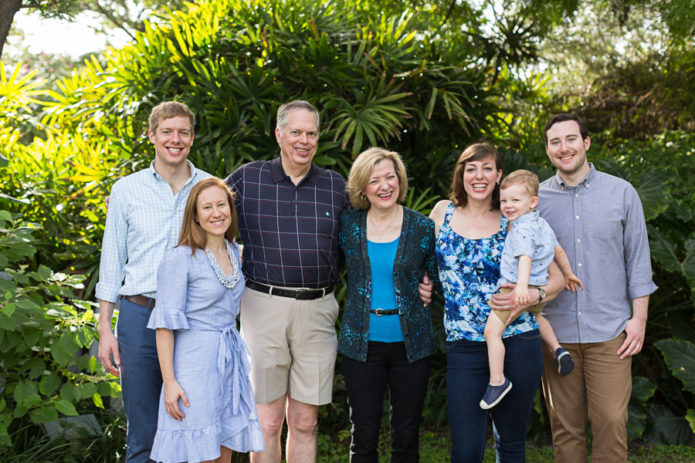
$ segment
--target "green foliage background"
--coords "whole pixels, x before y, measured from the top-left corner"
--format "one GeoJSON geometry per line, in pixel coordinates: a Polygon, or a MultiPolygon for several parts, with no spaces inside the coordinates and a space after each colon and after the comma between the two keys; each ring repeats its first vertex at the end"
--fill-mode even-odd
{"type": "MultiPolygon", "coordinates": [[[[467,4],[457,5],[453,16],[427,2],[415,2],[412,12],[389,2],[342,0],[329,2],[264,0],[222,0],[193,3],[186,12],[174,12],[161,24],[148,24],[131,45],[88,59],[82,68],[53,84],[0,67],[0,153],[5,158],[0,187],[0,266],[8,279],[0,279],[0,445],[18,447],[28,442],[21,430],[60,416],[110,408],[101,398],[119,395],[118,387],[86,351],[94,337],[93,297],[105,211],[103,200],[115,179],[144,167],[153,157],[145,135],[148,112],[160,101],[174,99],[187,103],[198,116],[193,163],[222,178],[244,162],[277,156],[273,118],[279,104],[298,97],[314,102],[321,111],[321,140],[316,162],[346,175],[353,157],[364,148],[379,144],[402,154],[411,179],[407,205],[426,213],[434,202],[446,195],[456,157],[468,143],[486,138],[499,145],[507,172],[525,166],[545,178],[551,174],[542,142],[542,125],[550,112],[577,110],[600,132],[593,134],[590,158],[600,169],[625,178],[639,189],[649,226],[655,280],[661,289],[652,296],[645,351],[633,361],[634,384],[629,425],[630,436],[652,443],[692,444],[695,425],[695,338],[693,296],[695,281],[694,189],[695,143],[689,113],[695,90],[670,91],[680,77],[693,72],[694,54],[681,47],[661,66],[625,66],[599,82],[590,99],[557,98],[547,91],[547,75],[524,67],[538,58],[537,37],[560,22],[573,5],[527,2],[523,21],[502,15],[492,23],[467,4]],[[626,117],[624,94],[662,91],[661,106],[638,106],[626,117]],[[657,130],[641,130],[655,120],[664,121],[657,130]]],[[[435,359],[424,416],[428,428],[446,425],[444,355],[441,351],[435,359]]],[[[334,403],[322,409],[321,431],[337,438],[348,425],[343,380],[337,374],[334,403]]],[[[548,430],[538,398],[529,434],[541,442],[548,430]]],[[[441,320],[441,304],[434,304],[433,320],[441,320]]],[[[101,420],[113,421],[113,415],[103,410],[101,420]]]]}

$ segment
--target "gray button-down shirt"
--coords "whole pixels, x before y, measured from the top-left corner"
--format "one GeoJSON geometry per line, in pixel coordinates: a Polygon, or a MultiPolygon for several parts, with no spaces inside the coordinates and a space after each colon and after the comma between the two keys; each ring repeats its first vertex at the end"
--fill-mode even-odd
{"type": "Polygon", "coordinates": [[[632,315],[631,300],[651,294],[658,288],[653,282],[648,238],[642,205],[635,189],[625,180],[597,171],[592,164],[590,174],[576,187],[565,184],[558,174],[540,184],[538,212],[549,222],[568,257],[574,272],[582,280],[585,289],[576,292],[564,291],[554,300],[545,305],[543,313],[550,322],[560,342],[571,343],[604,342],[615,338],[622,332],[632,315]]]}

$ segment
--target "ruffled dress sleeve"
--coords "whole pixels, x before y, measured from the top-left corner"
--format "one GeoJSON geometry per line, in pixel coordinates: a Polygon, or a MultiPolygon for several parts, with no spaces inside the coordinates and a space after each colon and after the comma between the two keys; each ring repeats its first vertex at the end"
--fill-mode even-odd
{"type": "Polygon", "coordinates": [[[165,254],[159,266],[157,274],[157,283],[156,302],[151,314],[147,327],[151,329],[164,328],[171,330],[185,330],[190,328],[186,314],[186,305],[189,275],[191,262],[190,255],[190,247],[179,247],[168,250],[165,254]]]}

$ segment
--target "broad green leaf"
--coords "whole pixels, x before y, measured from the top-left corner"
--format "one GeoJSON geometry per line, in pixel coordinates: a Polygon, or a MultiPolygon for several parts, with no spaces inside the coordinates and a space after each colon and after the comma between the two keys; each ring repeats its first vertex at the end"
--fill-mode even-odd
{"type": "Polygon", "coordinates": [[[640,183],[636,189],[640,197],[644,211],[645,217],[647,221],[654,219],[661,213],[667,209],[669,205],[670,193],[668,182],[670,174],[664,170],[649,169],[643,176],[640,183]]]}
{"type": "Polygon", "coordinates": [[[32,381],[22,381],[17,383],[14,392],[13,397],[16,403],[19,404],[24,405],[27,400],[31,401],[30,397],[34,396],[38,397],[37,390],[38,392],[37,384],[32,381]]]}
{"type": "Polygon", "coordinates": [[[65,400],[72,402],[79,402],[81,399],[81,395],[78,388],[71,382],[67,382],[62,385],[60,389],[60,397],[65,400]]]}
{"type": "Polygon", "coordinates": [[[660,350],[669,368],[675,377],[681,380],[684,386],[684,389],[695,394],[695,345],[687,340],[673,339],[663,339],[655,343],[656,347],[660,350]]]}
{"type": "Polygon", "coordinates": [[[646,427],[647,414],[644,406],[629,404],[628,409],[628,419],[627,426],[628,440],[640,439],[646,427]]]}
{"type": "Polygon", "coordinates": [[[12,414],[13,418],[19,418],[24,416],[28,413],[29,409],[28,408],[23,406],[24,405],[17,405],[14,410],[12,414]]]}
{"type": "Polygon", "coordinates": [[[70,360],[77,351],[79,347],[75,339],[76,335],[72,332],[64,332],[60,337],[58,341],[51,346],[51,354],[56,361],[62,366],[66,366],[70,360]]]}
{"type": "Polygon", "coordinates": [[[676,253],[676,245],[672,242],[656,228],[649,226],[649,233],[651,253],[651,257],[662,265],[667,270],[671,272],[680,272],[681,268],[681,264],[676,253]]]}
{"type": "Polygon", "coordinates": [[[27,362],[25,366],[25,370],[29,368],[29,378],[33,380],[37,378],[43,374],[45,370],[45,365],[42,359],[37,357],[34,357],[27,362]]]}
{"type": "Polygon", "coordinates": [[[685,245],[686,256],[682,264],[683,274],[690,280],[695,280],[695,237],[690,239],[686,240],[685,245]]]}
{"type": "Polygon", "coordinates": [[[116,398],[121,396],[121,387],[119,382],[115,381],[107,381],[105,382],[100,382],[97,386],[99,394],[103,396],[112,397],[116,398]]]}
{"type": "Polygon", "coordinates": [[[42,377],[39,384],[39,390],[43,395],[49,396],[53,394],[60,386],[61,380],[59,376],[55,373],[51,373],[42,377]]]}
{"type": "Polygon", "coordinates": [[[101,409],[104,409],[104,405],[103,402],[102,397],[99,393],[95,393],[92,397],[93,402],[95,405],[96,406],[101,409]]]}
{"type": "Polygon", "coordinates": [[[55,404],[55,408],[64,415],[69,416],[77,416],[78,414],[73,403],[66,400],[58,400],[55,404]]]}
{"type": "Polygon", "coordinates": [[[9,332],[11,332],[15,330],[17,324],[15,320],[6,316],[7,315],[1,314],[0,315],[0,329],[5,330],[9,332]]]}
{"type": "Polygon", "coordinates": [[[692,438],[692,432],[686,420],[682,417],[677,416],[663,405],[653,404],[648,407],[648,422],[647,427],[644,433],[644,440],[648,443],[654,445],[661,445],[665,444],[674,445],[681,445],[688,444],[692,438]]]}
{"type": "Polygon", "coordinates": [[[94,373],[97,369],[99,364],[99,362],[95,356],[90,356],[89,358],[88,365],[88,369],[90,373],[94,373]]]}
{"type": "Polygon", "coordinates": [[[688,409],[685,417],[689,424],[692,432],[695,433],[695,409],[688,409]]]}
{"type": "Polygon", "coordinates": [[[58,413],[56,409],[52,406],[47,406],[37,409],[31,410],[29,413],[30,418],[34,423],[39,424],[51,421],[58,420],[58,413]]]}
{"type": "Polygon", "coordinates": [[[17,306],[13,303],[5,303],[0,310],[1,312],[8,317],[12,317],[15,311],[16,307],[17,306]]]}
{"type": "Polygon", "coordinates": [[[85,383],[79,386],[80,394],[81,398],[84,399],[91,397],[93,394],[97,393],[97,387],[94,383],[88,382],[90,383],[85,383]]]}
{"type": "Polygon", "coordinates": [[[637,376],[633,377],[632,384],[632,391],[630,400],[635,403],[642,404],[646,403],[648,399],[652,397],[656,390],[656,386],[653,382],[646,378],[637,376]]]}

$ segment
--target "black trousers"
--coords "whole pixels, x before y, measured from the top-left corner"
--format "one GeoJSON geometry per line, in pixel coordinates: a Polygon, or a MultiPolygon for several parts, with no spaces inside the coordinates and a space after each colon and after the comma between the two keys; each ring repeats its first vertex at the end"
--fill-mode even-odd
{"type": "Polygon", "coordinates": [[[391,462],[419,462],[419,427],[424,399],[426,393],[431,361],[430,356],[412,363],[408,363],[404,342],[393,343],[369,342],[366,363],[342,356],[342,366],[348,397],[352,427],[351,432],[352,436],[350,459],[351,463],[378,463],[378,456],[377,452],[384,394],[388,389],[390,404],[391,446],[392,444],[391,462]]]}

